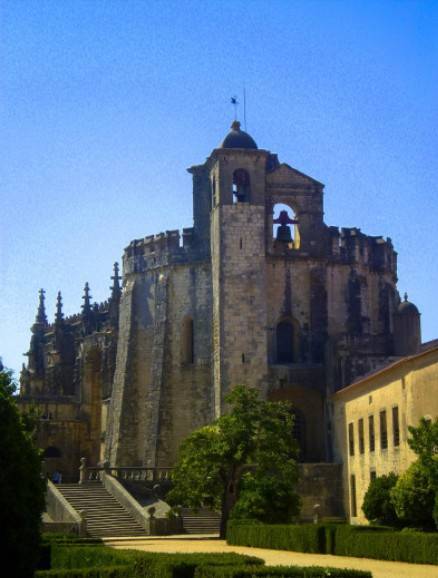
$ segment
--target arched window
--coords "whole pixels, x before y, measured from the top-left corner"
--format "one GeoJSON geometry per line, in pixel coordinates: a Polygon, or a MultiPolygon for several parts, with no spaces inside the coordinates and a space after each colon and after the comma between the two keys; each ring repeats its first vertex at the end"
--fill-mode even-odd
{"type": "Polygon", "coordinates": [[[183,321],[182,328],[182,362],[185,364],[194,364],[194,328],[193,319],[190,317],[185,317],[183,321]]]}
{"type": "Polygon", "coordinates": [[[298,249],[300,245],[300,240],[297,217],[291,207],[283,203],[276,203],[273,208],[273,237],[276,243],[280,243],[284,245],[289,245],[291,248],[298,249]]]}
{"type": "Polygon", "coordinates": [[[282,321],[277,325],[276,332],[277,356],[277,363],[294,363],[294,329],[293,324],[289,321],[282,321]]]}
{"type": "Polygon", "coordinates": [[[233,202],[236,203],[241,202],[245,202],[249,201],[250,193],[250,179],[249,175],[247,171],[243,169],[236,169],[233,174],[233,202]]]}
{"type": "Polygon", "coordinates": [[[49,446],[44,450],[43,457],[46,458],[61,458],[61,451],[57,448],[53,446],[49,446]]]}

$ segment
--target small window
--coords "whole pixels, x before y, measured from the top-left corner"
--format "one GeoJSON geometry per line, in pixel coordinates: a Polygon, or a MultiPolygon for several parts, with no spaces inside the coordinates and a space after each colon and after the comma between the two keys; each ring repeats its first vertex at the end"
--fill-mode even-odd
{"type": "Polygon", "coordinates": [[[388,448],[388,442],[387,423],[387,419],[386,410],[382,410],[380,413],[380,445],[383,450],[388,448]]]}
{"type": "Polygon", "coordinates": [[[376,478],[377,476],[376,471],[375,469],[371,469],[370,472],[370,481],[373,482],[376,478]]]}
{"type": "Polygon", "coordinates": [[[350,477],[351,502],[351,516],[356,518],[357,514],[357,510],[356,489],[356,481],[355,476],[353,473],[350,477]]]}
{"type": "Polygon", "coordinates": [[[374,453],[375,449],[375,435],[374,420],[374,416],[370,415],[368,419],[369,431],[369,451],[374,453]]]}
{"type": "Polygon", "coordinates": [[[349,454],[350,456],[354,456],[354,424],[350,423],[348,427],[348,432],[349,450],[349,454]]]}
{"type": "Polygon", "coordinates": [[[396,447],[400,445],[400,434],[399,419],[399,415],[398,406],[396,406],[392,408],[393,433],[393,441],[394,447],[396,447]]]}
{"type": "Polygon", "coordinates": [[[359,452],[360,454],[364,454],[365,449],[364,434],[364,422],[362,418],[358,420],[358,428],[359,448],[359,452]]]}

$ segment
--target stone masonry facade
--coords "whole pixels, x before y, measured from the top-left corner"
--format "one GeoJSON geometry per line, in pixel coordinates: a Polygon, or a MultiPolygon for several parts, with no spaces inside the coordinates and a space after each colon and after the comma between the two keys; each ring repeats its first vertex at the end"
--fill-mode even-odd
{"type": "Polygon", "coordinates": [[[228,135],[203,164],[188,169],[193,178],[193,227],[181,231],[169,231],[130,242],[123,255],[123,279],[120,287],[117,269],[108,303],[92,306],[86,289],[83,311],[72,319],[63,319],[60,305],[56,322],[50,326],[45,318],[43,293],[33,331],[28,362],[22,373],[21,404],[36,402],[46,413],[40,432],[42,446],[49,453],[59,451],[65,461],[58,465],[74,478],[73,463],[83,453],[93,465],[105,461],[114,466],[174,466],[180,442],[191,432],[226,412],[225,395],[236,383],[258,388],[265,399],[293,401],[296,414],[296,433],[301,449],[301,460],[306,463],[334,462],[332,394],[370,371],[418,350],[420,342],[419,316],[406,320],[397,287],[397,256],[390,239],[366,235],[357,228],[340,228],[326,225],[323,218],[323,184],[280,161],[268,150],[258,148],[253,139],[235,121],[228,135]],[[69,442],[65,433],[67,425],[75,431],[69,442]]]}

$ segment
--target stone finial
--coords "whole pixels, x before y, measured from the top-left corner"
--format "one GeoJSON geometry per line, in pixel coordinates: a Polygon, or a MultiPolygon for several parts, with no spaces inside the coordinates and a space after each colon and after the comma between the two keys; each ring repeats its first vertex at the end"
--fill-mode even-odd
{"type": "Polygon", "coordinates": [[[41,324],[45,326],[47,325],[47,318],[45,310],[45,290],[40,288],[39,293],[39,303],[37,313],[35,320],[35,322],[41,324]]]}
{"type": "Polygon", "coordinates": [[[111,298],[113,299],[117,299],[120,295],[121,291],[120,282],[121,278],[119,274],[119,265],[116,261],[114,264],[114,269],[113,267],[114,272],[113,276],[110,278],[114,281],[113,282],[112,286],[110,287],[111,291],[111,298]]]}
{"type": "Polygon", "coordinates": [[[86,316],[91,312],[91,297],[89,284],[87,281],[85,284],[84,290],[84,294],[82,298],[84,302],[82,306],[82,314],[86,316]]]}
{"type": "Polygon", "coordinates": [[[55,318],[55,322],[59,324],[63,322],[64,314],[63,316],[62,306],[63,306],[62,302],[62,298],[61,291],[58,291],[57,297],[56,310],[55,318]]]}
{"type": "Polygon", "coordinates": [[[240,121],[236,120],[235,120],[232,122],[231,129],[236,131],[240,131],[241,124],[240,121]]]}
{"type": "Polygon", "coordinates": [[[404,301],[407,302],[408,300],[408,295],[406,291],[404,294],[404,301]]]}

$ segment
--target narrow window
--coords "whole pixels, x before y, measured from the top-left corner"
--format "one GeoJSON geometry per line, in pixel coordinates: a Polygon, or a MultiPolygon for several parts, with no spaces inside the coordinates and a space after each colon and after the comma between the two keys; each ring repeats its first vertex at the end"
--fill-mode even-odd
{"type": "Polygon", "coordinates": [[[216,184],[216,180],[214,177],[212,180],[212,203],[213,207],[216,207],[217,205],[217,197],[216,184]]]}
{"type": "Polygon", "coordinates": [[[182,335],[182,359],[183,363],[188,364],[194,364],[194,339],[193,322],[193,318],[187,317],[183,320],[182,335]]]}
{"type": "Polygon", "coordinates": [[[277,351],[277,363],[294,363],[294,332],[292,323],[288,321],[283,321],[278,324],[276,329],[277,351]]]}
{"type": "Polygon", "coordinates": [[[365,449],[364,436],[364,422],[362,418],[358,420],[358,426],[359,446],[359,450],[360,454],[364,454],[365,449]]]}
{"type": "Polygon", "coordinates": [[[374,453],[375,449],[375,435],[374,420],[374,416],[370,415],[368,419],[369,429],[369,451],[374,453]]]}
{"type": "Polygon", "coordinates": [[[352,423],[350,423],[348,429],[349,450],[349,454],[350,456],[354,456],[354,424],[352,423]]]}
{"type": "Polygon", "coordinates": [[[396,447],[400,445],[400,434],[399,419],[399,415],[398,406],[396,406],[392,408],[393,433],[393,441],[394,447],[396,447]]]}
{"type": "Polygon", "coordinates": [[[356,491],[356,481],[355,476],[353,473],[350,477],[351,500],[351,516],[356,518],[357,514],[356,491]]]}
{"type": "Polygon", "coordinates": [[[376,478],[377,477],[376,470],[372,469],[370,471],[370,481],[373,482],[376,478]]]}
{"type": "Polygon", "coordinates": [[[386,410],[382,410],[380,413],[380,443],[381,449],[387,449],[388,445],[387,425],[387,421],[386,410]]]}

